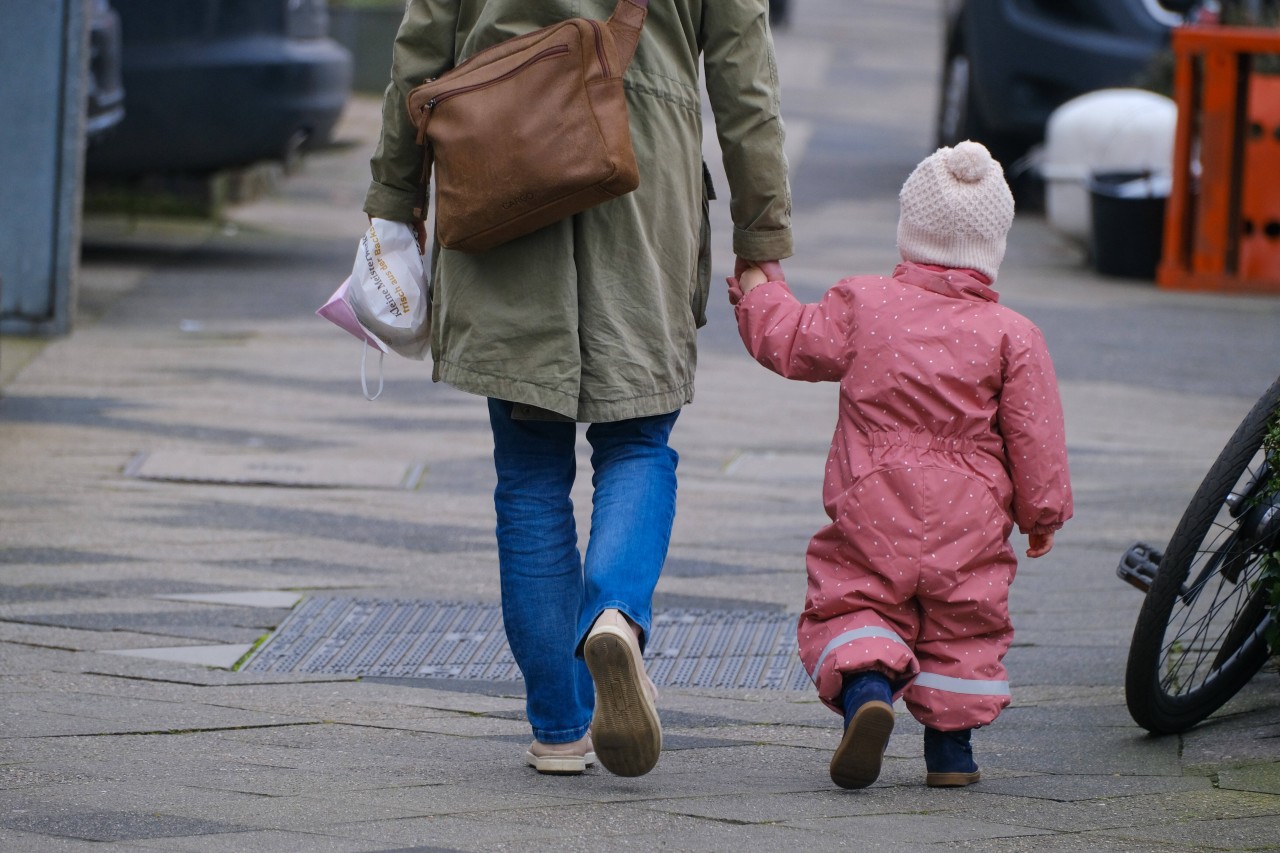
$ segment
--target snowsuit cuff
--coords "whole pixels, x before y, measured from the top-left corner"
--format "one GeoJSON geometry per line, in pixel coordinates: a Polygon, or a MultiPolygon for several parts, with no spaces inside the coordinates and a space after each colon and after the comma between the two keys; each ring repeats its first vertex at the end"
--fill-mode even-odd
{"type": "Polygon", "coordinates": [[[770,290],[776,286],[783,288],[786,292],[791,293],[785,281],[767,281],[753,288],[745,294],[736,283],[736,279],[730,279],[729,296],[730,302],[735,308],[735,316],[739,310],[745,310],[745,303],[756,298],[761,291],[770,290]]]}
{"type": "Polygon", "coordinates": [[[1025,535],[1056,533],[1064,525],[1061,523],[1052,524],[1038,525],[1029,528],[1019,527],[1021,533],[1025,535]]]}

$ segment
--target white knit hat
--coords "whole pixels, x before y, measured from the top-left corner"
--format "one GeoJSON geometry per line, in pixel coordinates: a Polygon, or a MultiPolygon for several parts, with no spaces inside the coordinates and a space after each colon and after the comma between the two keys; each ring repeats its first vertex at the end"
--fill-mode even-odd
{"type": "Polygon", "coordinates": [[[905,182],[899,194],[900,208],[897,242],[902,258],[907,261],[934,264],[956,269],[973,269],[995,280],[1006,249],[1006,238],[1014,216],[1014,200],[999,164],[982,144],[964,140],[952,148],[944,146],[920,163],[905,182]]]}

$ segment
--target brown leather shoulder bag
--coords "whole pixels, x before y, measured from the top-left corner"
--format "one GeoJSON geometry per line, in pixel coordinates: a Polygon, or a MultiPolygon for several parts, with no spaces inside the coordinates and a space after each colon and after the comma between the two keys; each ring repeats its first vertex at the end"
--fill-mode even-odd
{"type": "Polygon", "coordinates": [[[631,142],[622,77],[633,56],[647,12],[648,0],[620,0],[607,23],[577,17],[507,40],[474,55],[446,73],[411,90],[407,104],[424,156],[419,203],[413,215],[425,220],[427,187],[434,167],[436,190],[436,232],[442,247],[472,252],[484,251],[636,189],[640,178],[631,142]]]}

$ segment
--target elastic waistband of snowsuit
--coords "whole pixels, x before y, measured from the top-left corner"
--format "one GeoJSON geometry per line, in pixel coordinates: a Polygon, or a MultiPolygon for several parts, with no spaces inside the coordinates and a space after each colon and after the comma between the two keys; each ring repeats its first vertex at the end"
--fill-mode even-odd
{"type": "Polygon", "coordinates": [[[873,447],[911,447],[917,449],[964,454],[975,453],[979,447],[977,441],[971,438],[942,436],[920,431],[875,431],[864,433],[869,445],[873,447]]]}

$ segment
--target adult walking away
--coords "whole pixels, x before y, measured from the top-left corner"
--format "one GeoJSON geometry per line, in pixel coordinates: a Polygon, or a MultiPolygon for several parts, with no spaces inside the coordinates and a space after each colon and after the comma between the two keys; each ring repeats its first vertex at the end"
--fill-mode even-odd
{"type": "Polygon", "coordinates": [[[894,722],[892,703],[899,696],[923,725],[927,786],[960,788],[980,780],[970,741],[973,728],[991,723],[1011,700],[1003,659],[1013,637],[1007,601],[1017,562],[1009,538],[1015,525],[1028,536],[1028,558],[1050,553],[1056,532],[1073,514],[1062,409],[1053,365],[1041,332],[1027,319],[999,303],[995,285],[1014,214],[1014,201],[999,165],[982,145],[969,141],[934,152],[913,170],[901,189],[898,246],[903,261],[890,276],[853,276],[836,283],[817,304],[800,304],[783,283],[770,283],[766,272],[750,269],[729,283],[743,342],[756,360],[788,379],[839,382],[839,412],[822,492],[831,523],[813,536],[807,552],[808,596],[798,628],[799,652],[824,704],[845,716],[845,733],[830,763],[830,776],[842,788],[862,788],[875,781],[894,722]]]}
{"type": "MultiPolygon", "coordinates": [[[[534,738],[525,760],[541,773],[580,773],[596,759],[618,775],[641,775],[655,767],[662,744],[655,695],[640,657],[651,627],[651,599],[666,555],[675,511],[677,454],[668,443],[679,410],[693,398],[697,328],[703,324],[710,279],[708,201],[713,195],[701,156],[700,59],[729,183],[736,274],[755,264],[781,280],[780,259],[791,255],[790,205],[776,69],[765,0],[649,0],[648,17],[624,83],[641,185],[633,192],[488,251],[472,255],[435,247],[433,257],[432,378],[487,398],[495,445],[497,533],[503,611],[508,640],[527,685],[527,711],[534,738]],[[579,550],[570,493],[575,474],[576,423],[585,423],[593,471],[591,531],[584,557],[579,550]]],[[[573,17],[607,19],[615,0],[409,0],[394,48],[392,73],[364,211],[375,217],[413,224],[421,156],[405,105],[408,91],[496,42],[573,17]]]]}

